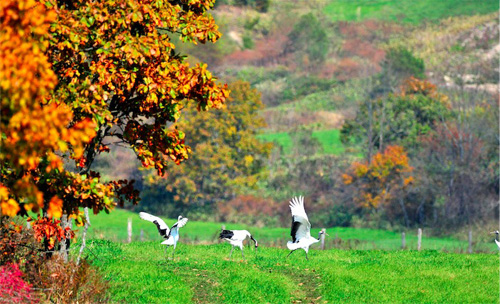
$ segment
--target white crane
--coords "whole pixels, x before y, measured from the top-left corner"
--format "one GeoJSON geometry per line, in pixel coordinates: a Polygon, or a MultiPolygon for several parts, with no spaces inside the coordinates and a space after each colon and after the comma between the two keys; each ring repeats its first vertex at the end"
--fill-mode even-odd
{"type": "Polygon", "coordinates": [[[490,234],[495,234],[495,243],[497,244],[499,251],[500,249],[500,240],[498,240],[499,238],[500,232],[497,230],[493,232],[490,232],[490,234]]]}
{"type": "Polygon", "coordinates": [[[167,225],[162,219],[158,217],[144,212],[140,212],[139,215],[141,219],[154,223],[156,225],[160,235],[165,239],[167,239],[160,244],[166,245],[165,250],[165,257],[168,246],[173,246],[172,258],[174,258],[176,245],[179,239],[179,228],[185,226],[189,218],[184,218],[181,216],[178,217],[178,221],[173,225],[170,230],[167,225]]]}
{"type": "Polygon", "coordinates": [[[248,230],[222,230],[219,236],[219,238],[227,241],[232,245],[232,248],[229,257],[231,257],[234,249],[235,247],[239,247],[241,251],[242,256],[244,259],[243,246],[243,241],[248,237],[253,241],[256,249],[258,248],[258,242],[253,237],[248,230]]]}
{"type": "MultiPolygon", "coordinates": [[[[306,256],[307,261],[308,259],[308,250],[311,245],[320,241],[319,239],[313,238],[310,234],[310,230],[311,226],[304,208],[304,197],[300,196],[298,198],[294,197],[290,203],[290,207],[292,216],[292,222],[291,231],[292,241],[288,241],[287,244],[288,249],[291,250],[287,257],[291,255],[295,250],[300,249],[304,249],[306,256]]],[[[321,231],[320,230],[318,238],[325,232],[321,231]]]]}

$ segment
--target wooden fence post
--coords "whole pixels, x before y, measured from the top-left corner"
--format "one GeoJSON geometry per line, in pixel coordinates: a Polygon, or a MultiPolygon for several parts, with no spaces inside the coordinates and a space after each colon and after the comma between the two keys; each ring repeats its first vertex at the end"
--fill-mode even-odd
{"type": "Polygon", "coordinates": [[[131,243],[132,239],[132,218],[128,218],[127,233],[128,231],[128,240],[127,238],[128,243],[131,243]]]}
{"type": "Polygon", "coordinates": [[[468,253],[471,254],[473,252],[472,247],[472,230],[469,230],[468,235],[468,244],[469,242],[468,249],[468,253]]]}
{"type": "Polygon", "coordinates": [[[321,234],[320,242],[321,240],[321,250],[325,250],[325,237],[326,229],[324,228],[320,231],[324,232],[321,234]]]}
{"type": "Polygon", "coordinates": [[[422,234],[422,229],[420,228],[418,228],[418,237],[417,250],[419,251],[421,250],[422,234]]]}
{"type": "Polygon", "coordinates": [[[404,230],[401,235],[402,245],[401,244],[401,249],[405,249],[406,247],[406,238],[404,230]]]}

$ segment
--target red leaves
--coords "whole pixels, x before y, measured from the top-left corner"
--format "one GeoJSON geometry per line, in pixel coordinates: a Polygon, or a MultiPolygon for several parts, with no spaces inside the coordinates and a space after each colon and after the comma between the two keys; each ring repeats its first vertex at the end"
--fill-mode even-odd
{"type": "Polygon", "coordinates": [[[64,239],[72,239],[75,235],[73,231],[68,227],[64,229],[59,225],[61,221],[47,218],[39,218],[32,223],[35,239],[39,242],[46,240],[48,241],[48,249],[53,249],[56,243],[61,241],[64,239]]]}
{"type": "Polygon", "coordinates": [[[10,303],[35,303],[39,302],[33,297],[31,285],[26,283],[22,278],[23,274],[19,268],[18,264],[8,264],[0,267],[0,299],[6,300],[8,299],[10,303]]]}

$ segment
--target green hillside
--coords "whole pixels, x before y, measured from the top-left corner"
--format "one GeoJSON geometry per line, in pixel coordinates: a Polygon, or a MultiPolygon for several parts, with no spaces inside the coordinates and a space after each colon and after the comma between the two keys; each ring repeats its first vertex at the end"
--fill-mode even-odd
{"type": "MultiPolygon", "coordinates": [[[[322,152],[326,154],[331,154],[338,155],[344,152],[344,148],[340,140],[340,131],[337,129],[333,129],[329,130],[318,130],[312,132],[312,137],[317,139],[321,145],[323,150],[322,152]]],[[[281,132],[277,133],[268,133],[257,136],[260,139],[267,142],[274,142],[278,145],[282,147],[285,154],[292,152],[292,140],[288,132],[281,132]]]]}
{"type": "Polygon", "coordinates": [[[417,1],[405,0],[375,1],[371,0],[358,0],[354,1],[346,0],[333,0],[325,8],[325,13],[330,16],[333,20],[338,21],[342,20],[349,21],[359,21],[369,19],[373,19],[389,21],[397,21],[417,24],[423,21],[435,21],[453,16],[483,14],[494,12],[499,10],[499,2],[491,0],[483,0],[479,1],[469,0],[444,0],[440,1],[434,0],[421,0],[417,1]]]}

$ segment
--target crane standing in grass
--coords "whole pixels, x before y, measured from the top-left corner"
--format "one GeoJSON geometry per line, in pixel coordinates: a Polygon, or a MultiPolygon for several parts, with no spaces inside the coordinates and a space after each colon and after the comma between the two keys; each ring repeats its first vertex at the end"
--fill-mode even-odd
{"type": "Polygon", "coordinates": [[[160,244],[166,245],[165,250],[165,257],[168,246],[173,246],[172,260],[174,258],[176,245],[179,239],[179,228],[185,226],[189,218],[184,218],[181,216],[178,217],[178,221],[173,225],[170,230],[167,225],[162,219],[158,217],[144,212],[140,212],[139,215],[141,219],[154,223],[157,227],[159,233],[162,237],[167,239],[160,244]]]}
{"type": "Polygon", "coordinates": [[[500,240],[498,240],[499,238],[500,232],[497,230],[493,232],[490,232],[490,234],[495,234],[495,243],[497,244],[499,251],[500,249],[500,240]]]}
{"type": "Polygon", "coordinates": [[[254,242],[256,250],[258,247],[258,242],[253,237],[247,230],[222,230],[219,236],[219,238],[228,241],[232,246],[232,248],[229,257],[231,257],[234,249],[235,247],[239,247],[241,251],[242,257],[243,258],[244,258],[243,247],[243,241],[248,237],[254,242]]]}
{"type": "Polygon", "coordinates": [[[310,235],[310,230],[311,226],[304,208],[304,197],[300,196],[298,198],[294,197],[290,203],[290,207],[292,216],[292,224],[291,231],[292,241],[288,241],[287,244],[288,249],[291,250],[287,257],[291,255],[295,250],[300,249],[304,249],[306,256],[307,261],[308,259],[308,250],[311,245],[320,241],[319,239],[324,232],[320,230],[319,234],[318,239],[314,238],[310,235]]]}

